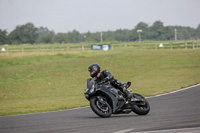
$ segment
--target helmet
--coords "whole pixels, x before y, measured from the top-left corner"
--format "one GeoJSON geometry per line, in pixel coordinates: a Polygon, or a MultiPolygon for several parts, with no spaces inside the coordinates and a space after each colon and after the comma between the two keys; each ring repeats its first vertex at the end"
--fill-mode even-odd
{"type": "Polygon", "coordinates": [[[88,71],[90,72],[90,76],[94,78],[95,77],[97,77],[97,75],[100,71],[100,66],[97,64],[93,64],[88,67],[88,71]]]}

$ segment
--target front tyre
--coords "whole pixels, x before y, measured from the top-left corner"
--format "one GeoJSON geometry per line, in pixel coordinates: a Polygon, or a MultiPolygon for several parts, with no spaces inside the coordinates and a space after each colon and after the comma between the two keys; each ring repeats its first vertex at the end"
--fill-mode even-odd
{"type": "Polygon", "coordinates": [[[147,100],[142,96],[136,93],[133,93],[133,97],[134,97],[140,100],[134,103],[136,103],[133,107],[133,112],[134,112],[139,115],[144,115],[148,114],[150,110],[150,106],[147,100]]]}
{"type": "Polygon", "coordinates": [[[90,106],[94,113],[103,118],[105,118],[110,117],[112,113],[112,109],[108,103],[107,103],[106,99],[100,96],[96,97],[91,98],[90,102],[90,106]]]}

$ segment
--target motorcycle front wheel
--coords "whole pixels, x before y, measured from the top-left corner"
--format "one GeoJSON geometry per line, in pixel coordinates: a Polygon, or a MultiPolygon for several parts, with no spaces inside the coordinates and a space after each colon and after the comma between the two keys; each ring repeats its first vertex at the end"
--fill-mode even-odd
{"type": "Polygon", "coordinates": [[[97,96],[99,97],[94,97],[90,99],[90,106],[94,113],[103,118],[105,118],[110,117],[112,113],[112,109],[108,103],[107,102],[105,98],[101,96],[97,96]]]}

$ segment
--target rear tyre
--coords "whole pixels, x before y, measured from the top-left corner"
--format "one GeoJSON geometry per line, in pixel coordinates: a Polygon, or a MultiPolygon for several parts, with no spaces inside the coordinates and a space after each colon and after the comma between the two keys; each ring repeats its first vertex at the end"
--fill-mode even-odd
{"type": "Polygon", "coordinates": [[[147,115],[148,114],[150,110],[150,106],[147,100],[142,96],[136,93],[133,93],[133,97],[134,97],[141,100],[138,100],[140,101],[134,102],[138,105],[134,105],[133,108],[133,112],[139,115],[147,115]]]}
{"type": "Polygon", "coordinates": [[[90,106],[94,113],[103,118],[105,118],[110,117],[112,113],[112,109],[108,103],[107,103],[106,99],[100,96],[98,97],[93,97],[90,101],[90,106]]]}

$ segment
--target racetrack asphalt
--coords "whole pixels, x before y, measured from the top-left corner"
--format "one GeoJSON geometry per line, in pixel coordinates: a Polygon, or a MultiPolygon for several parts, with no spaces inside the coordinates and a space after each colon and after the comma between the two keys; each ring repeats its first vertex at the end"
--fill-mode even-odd
{"type": "Polygon", "coordinates": [[[32,114],[11,116],[6,116],[0,117],[0,133],[130,133],[134,132],[143,133],[200,133],[200,84],[187,88],[180,91],[164,95],[148,98],[147,98],[150,104],[151,109],[149,114],[145,116],[140,116],[133,113],[127,114],[117,115],[113,115],[109,118],[101,118],[94,114],[89,107],[59,111],[43,113],[32,114]]]}

